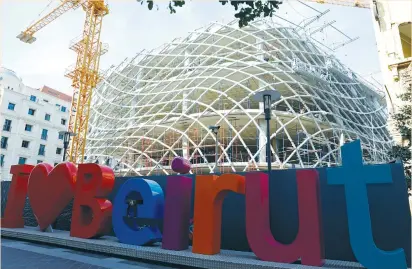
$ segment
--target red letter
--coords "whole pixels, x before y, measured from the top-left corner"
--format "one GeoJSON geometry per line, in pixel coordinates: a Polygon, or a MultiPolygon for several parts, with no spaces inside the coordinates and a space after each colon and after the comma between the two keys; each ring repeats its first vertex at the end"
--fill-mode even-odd
{"type": "Polygon", "coordinates": [[[113,171],[108,167],[90,163],[88,164],[79,164],[78,175],[74,202],[73,207],[71,228],[70,235],[74,237],[87,238],[99,237],[110,231],[111,225],[111,220],[112,206],[111,202],[103,197],[107,196],[111,191],[114,185],[114,176],[113,171]]]}
{"type": "Polygon", "coordinates": [[[59,164],[55,167],[45,163],[38,164],[33,170],[30,175],[28,186],[28,193],[30,205],[37,220],[40,229],[43,230],[53,223],[73,198],[75,185],[77,168],[74,164],[67,162],[59,164]]]}
{"type": "Polygon", "coordinates": [[[229,191],[232,191],[241,194],[245,194],[245,180],[243,176],[235,174],[225,174],[220,176],[210,175],[201,175],[196,177],[195,192],[194,220],[193,243],[192,252],[201,254],[212,255],[216,254],[220,252],[221,234],[221,224],[222,206],[224,198],[229,191]]]}
{"type": "Polygon", "coordinates": [[[299,230],[294,242],[288,245],[284,245],[276,241],[273,237],[270,229],[269,214],[269,182],[268,175],[264,173],[252,173],[246,174],[246,229],[249,245],[257,257],[262,260],[284,263],[292,263],[296,261],[301,257],[302,265],[322,266],[324,257],[323,237],[321,225],[321,219],[320,196],[317,170],[299,170],[296,172],[297,178],[298,206],[299,222],[299,230]]]}
{"type": "Polygon", "coordinates": [[[10,171],[13,176],[7,197],[7,202],[4,214],[4,218],[2,218],[0,223],[1,227],[8,228],[24,228],[24,224],[23,213],[27,193],[28,179],[30,174],[34,167],[35,166],[29,165],[12,165],[10,171]]]}

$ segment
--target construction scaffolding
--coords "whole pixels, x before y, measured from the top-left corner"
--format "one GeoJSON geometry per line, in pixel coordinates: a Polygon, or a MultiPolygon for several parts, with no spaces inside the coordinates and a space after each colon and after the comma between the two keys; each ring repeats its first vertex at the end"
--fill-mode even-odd
{"type": "Polygon", "coordinates": [[[386,127],[386,103],[381,92],[361,79],[356,73],[322,50],[306,36],[299,34],[296,28],[280,26],[270,21],[262,20],[247,25],[247,34],[238,28],[236,20],[226,25],[215,23],[190,35],[177,43],[167,44],[156,51],[142,52],[131,60],[112,70],[107,77],[95,90],[86,153],[89,162],[102,159],[108,161],[118,175],[156,175],[173,173],[170,167],[173,158],[181,155],[192,163],[191,173],[200,174],[213,172],[216,160],[216,136],[209,130],[209,126],[219,125],[218,139],[218,172],[266,170],[266,128],[261,105],[252,98],[256,91],[275,88],[280,92],[282,98],[273,104],[270,134],[271,154],[274,168],[334,166],[340,163],[339,147],[347,140],[361,139],[365,161],[372,163],[385,161],[392,142],[386,127]],[[126,81],[121,87],[118,81],[126,81]]]}

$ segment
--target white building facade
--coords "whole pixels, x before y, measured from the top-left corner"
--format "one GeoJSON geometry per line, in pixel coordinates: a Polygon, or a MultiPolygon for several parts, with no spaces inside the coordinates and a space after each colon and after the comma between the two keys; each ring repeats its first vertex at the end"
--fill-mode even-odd
{"type": "MultiPolygon", "coordinates": [[[[412,91],[412,10],[412,1],[394,0],[390,1],[380,0],[376,0],[373,5],[374,25],[376,34],[378,50],[381,63],[381,68],[387,94],[388,111],[392,114],[399,112],[399,108],[405,104],[400,100],[399,95],[407,91],[412,91]]],[[[393,119],[389,118],[388,123],[390,130],[395,141],[399,144],[404,144],[408,141],[403,141],[399,133],[395,128],[393,119]]]]}
{"type": "Polygon", "coordinates": [[[35,89],[24,85],[21,79],[11,70],[4,68],[0,68],[0,99],[1,103],[0,108],[1,137],[0,158],[1,172],[0,176],[1,180],[11,180],[10,167],[17,164],[29,164],[34,165],[38,163],[45,162],[53,165],[62,161],[63,153],[63,138],[58,132],[67,130],[69,119],[69,110],[71,102],[71,97],[46,86],[40,89],[35,89]]]}

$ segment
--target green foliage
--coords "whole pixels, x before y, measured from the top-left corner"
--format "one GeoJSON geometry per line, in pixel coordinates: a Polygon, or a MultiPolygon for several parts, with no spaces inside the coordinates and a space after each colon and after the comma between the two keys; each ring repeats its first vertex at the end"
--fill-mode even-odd
{"type": "MultiPolygon", "coordinates": [[[[411,139],[411,115],[412,117],[411,110],[411,105],[404,105],[406,106],[401,107],[398,113],[396,113],[393,117],[396,122],[395,125],[396,127],[399,131],[402,137],[403,138],[410,141],[411,139]]],[[[411,92],[408,92],[401,95],[400,96],[401,100],[409,103],[410,104],[412,100],[411,92]]]]}
{"type": "MultiPolygon", "coordinates": [[[[282,2],[281,1],[273,0],[237,1],[222,1],[218,1],[223,5],[230,3],[234,8],[237,13],[235,13],[235,17],[239,19],[239,27],[247,26],[249,22],[250,22],[262,16],[265,17],[272,17],[276,10],[282,2]]],[[[176,13],[176,8],[181,7],[187,2],[183,1],[177,1],[173,0],[169,1],[168,8],[171,14],[176,13]]],[[[154,0],[136,0],[141,3],[147,2],[148,8],[150,10],[152,10],[154,6],[154,0]]]]}
{"type": "Polygon", "coordinates": [[[392,116],[395,121],[395,125],[397,129],[400,133],[402,138],[409,143],[405,145],[396,145],[390,150],[389,155],[393,158],[397,158],[403,161],[405,170],[405,174],[407,179],[408,186],[411,187],[411,149],[410,151],[411,143],[411,134],[412,114],[411,107],[412,99],[412,95],[410,91],[400,95],[400,100],[407,102],[408,105],[405,105],[398,110],[400,111],[392,116]]]}
{"type": "Polygon", "coordinates": [[[403,146],[395,145],[397,146],[393,146],[389,153],[389,157],[394,158],[401,159],[404,164],[405,174],[408,185],[408,187],[411,187],[411,152],[409,148],[410,144],[409,146],[403,146]]]}

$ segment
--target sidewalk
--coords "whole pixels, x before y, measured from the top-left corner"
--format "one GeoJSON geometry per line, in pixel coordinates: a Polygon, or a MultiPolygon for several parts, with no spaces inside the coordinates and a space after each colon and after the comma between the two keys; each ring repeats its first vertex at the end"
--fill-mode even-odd
{"type": "MultiPolygon", "coordinates": [[[[2,238],[10,238],[28,240],[40,243],[45,243],[63,247],[68,247],[87,252],[89,251],[96,252],[103,255],[112,256],[164,263],[180,268],[187,267],[222,269],[248,269],[252,268],[261,269],[312,269],[315,267],[296,264],[288,264],[262,261],[257,259],[253,253],[227,250],[221,250],[221,253],[214,255],[204,255],[192,253],[191,249],[180,251],[163,250],[160,246],[136,246],[119,243],[116,237],[105,236],[99,239],[82,239],[69,236],[69,232],[56,230],[52,233],[41,232],[33,228],[28,227],[20,229],[13,229],[1,228],[1,234],[2,238]]],[[[326,260],[322,269],[359,269],[364,268],[360,264],[355,262],[326,260]]]]}

